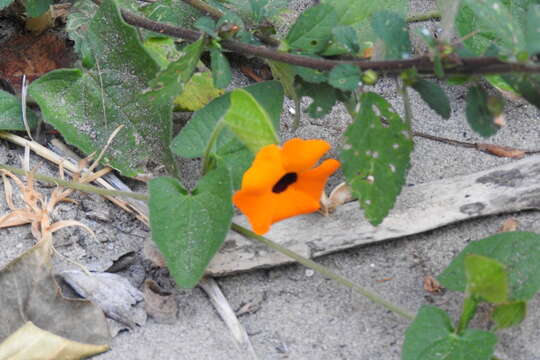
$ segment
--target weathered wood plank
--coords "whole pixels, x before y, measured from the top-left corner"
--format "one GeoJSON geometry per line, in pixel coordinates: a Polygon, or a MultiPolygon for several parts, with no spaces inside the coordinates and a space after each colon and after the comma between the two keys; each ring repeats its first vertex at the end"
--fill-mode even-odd
{"type": "MultiPolygon", "coordinates": [[[[533,156],[485,171],[404,188],[395,207],[381,225],[373,227],[364,218],[357,202],[348,203],[337,208],[335,212],[326,217],[316,213],[289,219],[273,225],[271,231],[265,235],[274,241],[291,249],[306,257],[311,258],[354,247],[423,232],[461,221],[483,216],[540,208],[540,156],[533,156]]],[[[263,245],[231,231],[228,236],[221,250],[212,261],[208,269],[209,274],[216,276],[291,263],[291,259],[269,249],[263,245]]],[[[248,226],[245,216],[236,216],[234,221],[244,226],[248,226]]]]}

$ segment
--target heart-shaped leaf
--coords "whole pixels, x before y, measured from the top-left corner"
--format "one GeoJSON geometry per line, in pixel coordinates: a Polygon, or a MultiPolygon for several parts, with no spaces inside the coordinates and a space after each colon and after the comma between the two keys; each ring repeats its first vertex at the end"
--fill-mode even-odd
{"type": "Polygon", "coordinates": [[[332,6],[321,4],[312,7],[303,12],[294,23],[286,37],[286,41],[290,48],[294,49],[298,49],[304,52],[313,54],[321,52],[328,44],[332,37],[332,29],[337,23],[337,18],[335,10],[332,6]]]}
{"type": "Polygon", "coordinates": [[[166,177],[154,178],[149,184],[150,199],[149,203],[152,237],[165,259],[170,272],[178,286],[186,288],[194,287],[202,276],[209,262],[221,246],[229,229],[233,215],[231,182],[230,177],[226,168],[221,167],[206,174],[200,181],[196,189],[190,192],[186,191],[177,179],[166,177]]]}
{"type": "MultiPolygon", "coordinates": [[[[24,131],[25,129],[22,112],[21,100],[15,96],[5,91],[0,90],[0,130],[15,130],[24,131]]],[[[34,112],[27,108],[26,113],[29,127],[34,128],[37,123],[37,118],[34,112]]]]}

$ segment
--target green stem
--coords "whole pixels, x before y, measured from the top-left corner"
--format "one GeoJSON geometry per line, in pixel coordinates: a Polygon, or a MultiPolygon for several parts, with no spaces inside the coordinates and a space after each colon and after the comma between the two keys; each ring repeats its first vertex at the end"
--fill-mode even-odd
{"type": "Polygon", "coordinates": [[[438,11],[432,11],[426,13],[413,15],[408,17],[406,20],[409,23],[420,22],[432,20],[440,20],[441,18],[441,13],[438,11]]]}
{"type": "Polygon", "coordinates": [[[242,226],[232,222],[231,229],[245,236],[256,240],[281,253],[295,260],[303,265],[312,269],[327,277],[359,293],[374,302],[381,305],[387,309],[409,320],[413,320],[415,316],[404,309],[382,298],[378,295],[343,277],[333,272],[328,268],[298,254],[297,253],[278,244],[263,236],[257,234],[242,226]]]}
{"type": "Polygon", "coordinates": [[[476,313],[478,302],[477,300],[470,296],[467,296],[464,301],[462,313],[458,322],[455,332],[459,335],[467,328],[470,322],[476,313]]]}
{"type": "Polygon", "coordinates": [[[202,169],[202,173],[203,175],[207,173],[209,169],[210,161],[210,155],[213,147],[218,137],[225,125],[224,121],[220,120],[212,131],[211,135],[203,154],[202,169]]]}
{"type": "Polygon", "coordinates": [[[105,189],[86,184],[68,181],[49,176],[26,171],[22,169],[2,164],[0,164],[0,169],[3,169],[15,174],[23,176],[30,176],[41,181],[58,185],[63,187],[70,188],[85,192],[108,196],[115,196],[128,197],[140,200],[147,201],[149,195],[136,193],[105,189]]]}

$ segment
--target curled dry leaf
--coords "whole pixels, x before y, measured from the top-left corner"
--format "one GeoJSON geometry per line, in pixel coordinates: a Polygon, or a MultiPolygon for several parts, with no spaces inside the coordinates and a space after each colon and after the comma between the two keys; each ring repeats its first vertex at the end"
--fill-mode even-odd
{"type": "Polygon", "coordinates": [[[321,212],[327,215],[335,210],[339,206],[351,201],[355,199],[352,193],[350,186],[343,182],[335,187],[332,191],[328,197],[324,193],[321,197],[321,212]]]}
{"type": "Polygon", "coordinates": [[[506,219],[498,230],[497,232],[507,232],[516,231],[519,225],[519,222],[514,218],[509,218],[507,219],[506,219]]]}
{"type": "Polygon", "coordinates": [[[425,276],[423,280],[423,286],[425,291],[432,293],[438,293],[442,292],[443,288],[435,278],[431,276],[425,276]]]}
{"type": "Polygon", "coordinates": [[[76,300],[66,299],[62,294],[52,274],[52,266],[51,262],[52,244],[47,241],[41,241],[0,270],[0,319],[2,319],[0,329],[0,343],[6,339],[25,324],[30,321],[40,328],[70,340],[88,344],[107,346],[110,342],[110,336],[103,312],[94,304],[86,300],[76,300]]]}
{"type": "Polygon", "coordinates": [[[35,326],[31,321],[27,322],[0,344],[0,359],[19,360],[55,360],[59,359],[68,360],[72,360],[81,359],[107,351],[110,348],[106,345],[100,345],[86,344],[69,340],[35,326]]]}
{"type": "Polygon", "coordinates": [[[478,143],[480,144],[476,144],[477,149],[488,153],[496,156],[503,157],[518,159],[522,158],[525,154],[525,151],[508,147],[490,144],[478,143]]]}
{"type": "Polygon", "coordinates": [[[143,289],[145,304],[145,309],[148,315],[152,317],[157,323],[171,324],[175,323],[178,310],[178,306],[175,297],[172,293],[165,291],[153,280],[145,280],[143,289]]]}

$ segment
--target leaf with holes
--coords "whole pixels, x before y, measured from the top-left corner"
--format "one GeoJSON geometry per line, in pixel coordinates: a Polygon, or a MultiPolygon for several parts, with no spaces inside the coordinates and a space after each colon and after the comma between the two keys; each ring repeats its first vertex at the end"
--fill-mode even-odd
{"type": "Polygon", "coordinates": [[[184,288],[191,288],[195,286],[203,275],[207,265],[221,246],[229,229],[233,215],[231,182],[226,168],[218,168],[205,175],[194,190],[188,193],[176,178],[162,177],[151,180],[149,184],[149,198],[150,221],[153,239],[164,256],[169,270],[177,285],[184,288]]]}
{"type": "Polygon", "coordinates": [[[488,95],[484,89],[479,86],[475,86],[470,88],[466,97],[466,115],[468,123],[473,130],[485,138],[494,135],[499,130],[499,126],[495,122],[495,117],[490,110],[488,106],[488,95]]]}
{"type": "Polygon", "coordinates": [[[540,255],[540,235],[527,232],[508,232],[494,235],[468,244],[465,248],[451,263],[438,278],[443,286],[454,291],[465,291],[467,285],[465,269],[465,259],[468,254],[475,254],[493,259],[504,265],[508,274],[509,300],[530,300],[540,288],[540,263],[537,259],[540,255]]]}
{"type": "Polygon", "coordinates": [[[410,126],[402,120],[383,97],[371,92],[363,94],[360,101],[360,110],[353,122],[345,132],[345,144],[341,156],[343,170],[348,183],[352,188],[353,194],[359,198],[359,203],[364,210],[366,218],[374,225],[380,224],[393,206],[405,182],[406,175],[410,162],[410,154],[413,148],[413,142],[410,135],[410,126]]]}
{"type": "Polygon", "coordinates": [[[450,102],[446,94],[439,85],[431,81],[426,80],[420,78],[412,84],[412,88],[419,93],[422,99],[438,114],[445,119],[449,118],[451,114],[450,102]]]}
{"type": "Polygon", "coordinates": [[[96,66],[88,70],[67,69],[50,72],[32,83],[29,88],[29,93],[40,106],[45,120],[59,130],[67,141],[86,153],[99,152],[104,146],[112,132],[120,125],[125,126],[116,136],[103,160],[127,176],[133,176],[146,171],[147,160],[159,160],[172,167],[172,159],[169,149],[172,130],[172,102],[182,89],[182,80],[191,76],[189,70],[194,68],[200,49],[200,43],[186,50],[186,55],[176,63],[172,63],[163,73],[159,73],[159,66],[143,47],[135,29],[125,24],[114,1],[107,0],[100,7],[93,20],[89,23],[85,34],[88,45],[92,50],[96,66]],[[152,81],[156,87],[148,90],[148,84],[152,81]],[[190,65],[185,69],[181,66],[190,65]]]}
{"type": "MultiPolygon", "coordinates": [[[[229,92],[224,95],[217,98],[201,109],[194,113],[192,117],[188,123],[174,139],[171,146],[172,151],[177,155],[188,158],[194,158],[203,156],[212,135],[227,112],[231,104],[229,92]]],[[[247,92],[262,106],[270,118],[274,129],[279,129],[280,116],[283,104],[283,89],[278,81],[268,81],[259,83],[243,88],[247,92]]],[[[234,135],[225,127],[219,135],[213,149],[209,152],[214,153],[220,152],[222,146],[230,146],[229,143],[235,139],[234,135]]]]}
{"type": "Polygon", "coordinates": [[[308,53],[318,53],[325,49],[332,37],[332,30],[337,22],[336,14],[332,6],[326,5],[316,5],[303,12],[298,18],[289,31],[285,40],[291,49],[298,49],[308,53]]]}
{"type": "Polygon", "coordinates": [[[312,103],[304,110],[313,118],[320,118],[330,113],[337,100],[338,94],[337,90],[331,86],[325,83],[315,84],[303,81],[299,79],[295,84],[295,88],[300,97],[307,96],[313,99],[312,103]]]}
{"type": "Polygon", "coordinates": [[[411,46],[408,29],[408,25],[404,17],[397,13],[386,11],[382,11],[375,13],[371,20],[371,25],[375,33],[384,43],[385,59],[406,59],[410,57],[411,51],[411,46]]]}
{"type": "MultiPolygon", "coordinates": [[[[21,100],[15,96],[7,92],[0,90],[0,130],[5,130],[24,131],[25,128],[23,120],[21,100]]],[[[28,124],[32,130],[37,125],[37,118],[34,112],[27,107],[26,112],[28,124]]]]}
{"type": "Polygon", "coordinates": [[[354,90],[358,87],[361,82],[361,73],[358,67],[351,64],[341,64],[336,66],[330,71],[328,80],[329,84],[338,89],[346,91],[350,91],[354,90]]]}
{"type": "Polygon", "coordinates": [[[402,353],[402,360],[490,360],[495,348],[497,341],[496,335],[490,332],[472,329],[465,329],[461,335],[455,334],[452,325],[452,321],[446,312],[434,306],[428,305],[423,305],[411,325],[406,330],[402,353]]]}

